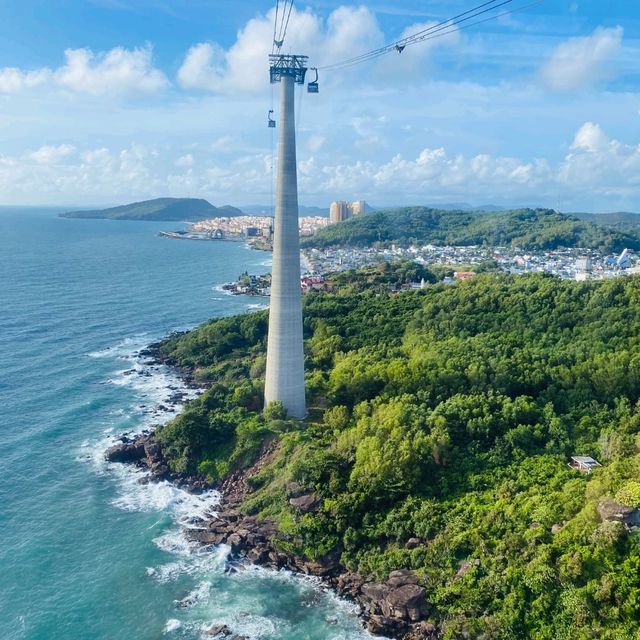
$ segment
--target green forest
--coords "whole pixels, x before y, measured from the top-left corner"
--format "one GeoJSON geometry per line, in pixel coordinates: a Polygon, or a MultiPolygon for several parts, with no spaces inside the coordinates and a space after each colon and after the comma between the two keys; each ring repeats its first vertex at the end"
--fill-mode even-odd
{"type": "Polygon", "coordinates": [[[599,250],[605,253],[621,251],[625,247],[636,250],[640,249],[640,236],[636,230],[629,227],[623,230],[546,209],[525,209],[495,212],[446,211],[422,207],[411,207],[377,212],[350,218],[343,222],[326,227],[310,238],[303,240],[303,247],[323,248],[337,245],[369,246],[373,243],[406,245],[425,244],[467,246],[474,245],[511,246],[529,250],[550,250],[562,247],[579,247],[599,250]]]}
{"type": "Polygon", "coordinates": [[[253,490],[242,509],[277,522],[283,548],[310,558],[338,550],[345,566],[370,577],[385,577],[391,569],[414,569],[446,638],[568,640],[640,638],[640,539],[634,529],[602,517],[598,508],[607,497],[630,507],[640,507],[640,280],[635,277],[580,283],[538,274],[517,277],[487,273],[449,287],[441,284],[398,293],[388,290],[393,281],[430,275],[409,273],[407,265],[389,265],[341,276],[332,293],[310,293],[303,301],[309,417],[303,421],[291,421],[276,402],[261,412],[267,312],[214,320],[186,334],[170,337],[161,348],[179,365],[188,368],[209,389],[157,434],[175,470],[205,474],[214,481],[254,462],[265,442],[275,443],[278,455],[251,480],[253,490]],[[296,516],[288,503],[286,485],[294,481],[319,495],[321,507],[314,512],[296,516]],[[588,476],[568,467],[571,455],[592,455],[603,465],[588,476]]]}

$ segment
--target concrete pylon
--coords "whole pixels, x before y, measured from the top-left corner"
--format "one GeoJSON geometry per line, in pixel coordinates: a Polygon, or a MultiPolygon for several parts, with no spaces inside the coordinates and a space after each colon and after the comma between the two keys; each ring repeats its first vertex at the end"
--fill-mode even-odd
{"type": "Polygon", "coordinates": [[[281,78],[278,160],[273,247],[273,256],[265,388],[265,406],[272,401],[282,401],[290,418],[303,418],[306,414],[302,316],[300,277],[300,257],[294,101],[295,80],[292,75],[283,74],[281,78]]]}

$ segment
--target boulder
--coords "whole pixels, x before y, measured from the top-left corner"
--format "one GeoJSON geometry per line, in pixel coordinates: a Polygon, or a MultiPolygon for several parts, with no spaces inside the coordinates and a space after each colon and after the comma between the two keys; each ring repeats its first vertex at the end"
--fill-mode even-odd
{"type": "Polygon", "coordinates": [[[139,461],[145,457],[145,449],[143,443],[134,442],[132,443],[120,443],[110,448],[105,455],[106,459],[110,462],[131,463],[139,461]]]}
{"type": "Polygon", "coordinates": [[[419,538],[415,537],[412,537],[406,542],[405,547],[406,549],[411,550],[416,548],[422,545],[423,541],[419,538]]]}
{"type": "Polygon", "coordinates": [[[454,577],[456,580],[461,578],[469,572],[472,568],[480,565],[480,559],[473,559],[469,561],[462,561],[459,566],[458,570],[454,577]]]}
{"type": "Polygon", "coordinates": [[[408,584],[400,587],[391,589],[382,602],[383,611],[387,616],[403,620],[409,620],[412,622],[417,622],[427,615],[428,611],[426,606],[425,595],[425,589],[415,584],[408,584]]]}
{"type": "Polygon", "coordinates": [[[286,486],[286,493],[288,497],[296,498],[301,496],[305,494],[305,489],[302,485],[297,482],[289,482],[286,486]]]}
{"type": "Polygon", "coordinates": [[[161,449],[160,445],[156,441],[151,440],[144,443],[144,449],[145,457],[150,461],[160,460],[162,458],[161,449]]]}
{"type": "Polygon", "coordinates": [[[320,500],[318,496],[314,494],[307,494],[294,498],[290,498],[289,503],[299,515],[306,514],[317,510],[320,505],[320,500]]]}
{"type": "Polygon", "coordinates": [[[394,587],[398,587],[410,584],[417,584],[418,580],[417,576],[410,570],[399,570],[395,571],[392,571],[389,575],[387,582],[388,585],[394,587]]]}
{"type": "Polygon", "coordinates": [[[630,507],[621,504],[611,498],[605,498],[597,505],[598,512],[603,522],[607,521],[620,522],[630,527],[636,526],[640,526],[640,510],[630,507]]]}
{"type": "Polygon", "coordinates": [[[193,542],[197,542],[203,544],[212,544],[216,545],[221,543],[224,539],[224,535],[219,533],[200,529],[186,529],[185,534],[188,539],[193,542]]]}

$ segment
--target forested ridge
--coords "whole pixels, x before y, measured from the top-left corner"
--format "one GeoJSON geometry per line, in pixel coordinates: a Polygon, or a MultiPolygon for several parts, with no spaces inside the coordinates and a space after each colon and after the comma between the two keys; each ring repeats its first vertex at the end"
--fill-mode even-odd
{"type": "Polygon", "coordinates": [[[640,548],[636,532],[598,512],[607,497],[630,507],[640,507],[640,280],[636,277],[577,283],[543,275],[482,275],[454,286],[435,285],[401,293],[384,292],[392,278],[411,279],[416,276],[385,265],[376,273],[342,275],[334,293],[312,293],[304,298],[304,320],[309,417],[304,421],[289,421],[276,404],[261,413],[267,312],[215,320],[164,343],[163,351],[181,365],[193,368],[196,378],[211,387],[157,434],[176,470],[205,473],[218,480],[255,460],[265,440],[277,443],[277,456],[251,480],[254,490],[242,509],[276,521],[289,550],[312,558],[338,549],[346,566],[367,576],[383,577],[396,568],[415,569],[446,638],[640,639],[640,548]],[[321,497],[320,510],[300,516],[292,512],[285,489],[289,482],[298,483],[321,497]],[[568,468],[567,461],[575,454],[594,456],[604,465],[588,476],[568,468]]]}
{"type": "Polygon", "coordinates": [[[326,227],[313,236],[302,241],[302,246],[320,248],[343,245],[358,246],[369,246],[373,243],[408,245],[413,244],[425,244],[465,246],[477,245],[510,246],[530,250],[551,250],[563,247],[576,247],[594,249],[607,253],[625,248],[640,250],[640,236],[635,228],[618,229],[547,209],[524,209],[494,212],[447,211],[423,207],[408,207],[370,213],[365,216],[355,216],[343,222],[326,227]]]}

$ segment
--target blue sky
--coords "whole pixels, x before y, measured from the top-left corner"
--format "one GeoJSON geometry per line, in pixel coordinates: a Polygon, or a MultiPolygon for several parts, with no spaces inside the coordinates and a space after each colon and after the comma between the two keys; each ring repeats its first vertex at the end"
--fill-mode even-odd
{"type": "MultiPolygon", "coordinates": [[[[555,206],[563,210],[640,210],[640,3],[623,0],[548,0],[524,11],[347,70],[322,74],[320,95],[298,94],[298,154],[301,203],[323,205],[335,199],[364,198],[377,205],[457,202],[555,206]]],[[[269,49],[273,4],[254,0],[56,0],[5,0],[0,6],[0,204],[106,205],[161,195],[205,197],[216,204],[269,203],[272,177],[271,133],[264,124],[272,99],[264,53],[269,49]]],[[[312,64],[324,65],[367,51],[479,4],[481,0],[375,1],[355,3],[322,0],[295,4],[286,48],[311,55],[312,64]]],[[[514,0],[511,6],[527,5],[529,0],[514,0]]]]}

